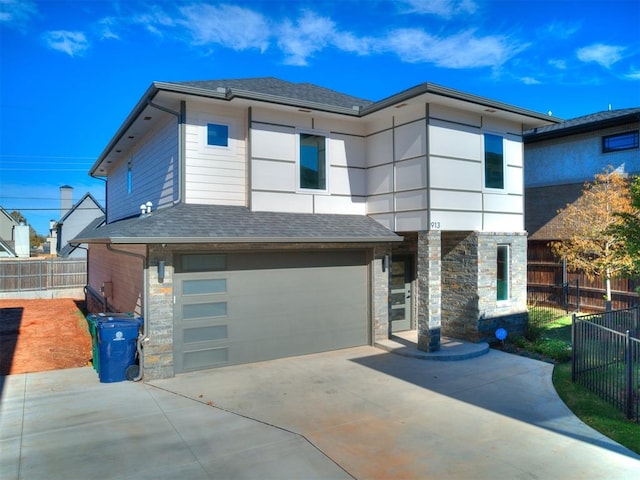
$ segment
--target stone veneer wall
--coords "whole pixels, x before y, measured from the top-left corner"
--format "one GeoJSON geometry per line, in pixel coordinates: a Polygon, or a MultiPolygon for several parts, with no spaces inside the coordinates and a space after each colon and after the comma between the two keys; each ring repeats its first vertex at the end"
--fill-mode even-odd
{"type": "Polygon", "coordinates": [[[476,342],[495,340],[495,330],[501,327],[506,329],[509,335],[514,336],[524,333],[527,323],[526,292],[526,233],[446,232],[442,233],[442,335],[476,342]],[[508,301],[497,302],[497,283],[496,278],[498,245],[510,245],[510,297],[508,301]]]}
{"type": "Polygon", "coordinates": [[[376,247],[374,250],[374,257],[371,263],[372,272],[371,273],[373,289],[372,296],[371,317],[372,327],[373,343],[380,340],[388,339],[390,332],[390,313],[389,290],[390,273],[388,267],[383,268],[384,259],[391,254],[391,249],[387,247],[376,247]]]}
{"type": "Polygon", "coordinates": [[[439,350],[440,345],[442,310],[441,263],[441,231],[426,231],[418,233],[417,264],[417,302],[418,308],[417,323],[418,349],[423,351],[432,352],[439,350]]]}

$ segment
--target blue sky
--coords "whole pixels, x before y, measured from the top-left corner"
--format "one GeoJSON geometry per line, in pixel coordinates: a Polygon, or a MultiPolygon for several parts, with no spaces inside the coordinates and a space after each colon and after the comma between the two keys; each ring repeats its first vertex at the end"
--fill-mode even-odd
{"type": "Polygon", "coordinates": [[[59,219],[59,187],[66,184],[74,187],[74,202],[88,192],[104,203],[104,183],[87,176],[91,166],[151,82],[272,76],[295,82],[309,82],[369,100],[379,100],[420,83],[430,82],[566,119],[605,110],[640,106],[640,3],[636,0],[531,1],[505,0],[291,1],[108,1],[104,0],[60,1],[0,0],[0,205],[8,210],[20,210],[37,232],[47,234],[49,219],[59,219]]]}

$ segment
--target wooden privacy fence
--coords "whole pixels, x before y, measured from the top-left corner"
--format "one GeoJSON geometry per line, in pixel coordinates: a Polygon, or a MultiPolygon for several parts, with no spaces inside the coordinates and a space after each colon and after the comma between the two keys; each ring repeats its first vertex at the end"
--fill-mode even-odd
{"type": "Polygon", "coordinates": [[[59,259],[53,258],[26,260],[10,260],[0,261],[0,292],[16,292],[38,290],[46,290],[66,288],[82,287],[86,285],[87,277],[87,264],[86,259],[59,259]]]}
{"type": "Polygon", "coordinates": [[[574,314],[572,326],[572,380],[581,384],[626,413],[627,417],[640,423],[640,307],[597,314],[578,316],[574,314]]]}

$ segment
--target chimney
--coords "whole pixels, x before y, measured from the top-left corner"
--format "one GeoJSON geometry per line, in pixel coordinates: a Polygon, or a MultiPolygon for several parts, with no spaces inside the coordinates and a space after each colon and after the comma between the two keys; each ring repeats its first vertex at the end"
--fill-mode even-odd
{"type": "Polygon", "coordinates": [[[60,219],[72,208],[73,204],[72,195],[73,197],[73,187],[66,185],[60,186],[60,219]]]}

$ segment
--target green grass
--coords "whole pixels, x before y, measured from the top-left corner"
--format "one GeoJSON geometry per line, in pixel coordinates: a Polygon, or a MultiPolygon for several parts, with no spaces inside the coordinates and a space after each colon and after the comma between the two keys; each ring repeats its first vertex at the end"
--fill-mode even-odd
{"type": "Polygon", "coordinates": [[[581,385],[571,382],[571,363],[567,362],[555,365],[553,376],[553,384],[558,394],[571,411],[585,423],[606,436],[635,452],[640,454],[640,425],[632,421],[626,419],[625,414],[581,385]]]}
{"type": "Polygon", "coordinates": [[[567,315],[562,311],[551,311],[547,309],[537,309],[533,306],[530,310],[530,326],[526,336],[514,339],[513,344],[520,350],[533,355],[538,355],[540,359],[554,362],[553,384],[559,396],[575,415],[588,425],[608,437],[640,455],[640,425],[627,419],[624,413],[580,384],[571,382],[571,344],[571,331],[572,315],[567,315]]]}

